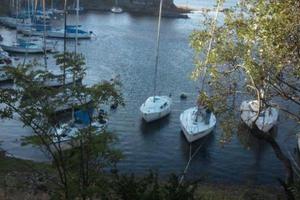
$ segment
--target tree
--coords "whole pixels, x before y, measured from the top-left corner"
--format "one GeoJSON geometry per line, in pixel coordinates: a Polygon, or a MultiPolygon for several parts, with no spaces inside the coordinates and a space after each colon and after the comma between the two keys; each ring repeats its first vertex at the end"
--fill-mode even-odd
{"type": "MultiPolygon", "coordinates": [[[[7,68],[8,75],[14,78],[17,87],[0,90],[0,102],[3,106],[0,111],[1,118],[12,118],[17,114],[19,119],[23,122],[24,126],[32,128],[33,132],[32,136],[24,138],[24,144],[28,144],[35,145],[45,152],[51,159],[57,175],[53,179],[54,197],[58,199],[73,199],[77,198],[86,199],[102,193],[105,186],[105,178],[103,175],[104,169],[114,168],[116,163],[121,157],[121,153],[112,146],[116,139],[114,135],[96,127],[93,122],[97,121],[98,117],[89,112],[91,108],[99,112],[107,104],[123,105],[123,101],[120,90],[120,84],[118,80],[104,81],[90,87],[80,84],[64,85],[58,88],[47,87],[44,83],[55,75],[47,71],[41,70],[32,70],[33,65],[29,64],[15,68],[7,68]],[[61,139],[65,135],[60,135],[56,132],[59,116],[56,111],[57,108],[66,105],[71,99],[75,99],[78,104],[72,104],[73,110],[87,111],[90,120],[88,124],[82,128],[76,129],[76,133],[66,142],[67,149],[61,139]],[[35,77],[43,77],[38,79],[35,77]]],[[[84,59],[81,54],[68,53],[56,55],[57,64],[66,68],[62,69],[73,74],[73,77],[85,76],[84,59]]]]}
{"type": "MultiPolygon", "coordinates": [[[[222,22],[216,23],[209,14],[205,14],[204,28],[191,34],[191,45],[195,50],[196,54],[196,66],[192,77],[197,78],[206,70],[206,74],[210,76],[202,84],[207,85],[206,89],[209,97],[207,101],[213,105],[214,110],[221,122],[221,126],[224,130],[224,141],[228,141],[235,130],[239,120],[238,106],[243,99],[255,99],[260,102],[259,110],[271,106],[279,108],[285,114],[299,123],[300,119],[299,107],[300,103],[300,80],[300,28],[299,24],[300,14],[300,2],[296,0],[288,0],[284,1],[276,0],[269,1],[261,0],[243,0],[233,9],[224,9],[222,22]],[[210,50],[206,59],[203,58],[211,38],[213,38],[210,50]],[[286,104],[290,104],[293,108],[297,107],[297,109],[287,109],[286,104]],[[214,31],[210,31],[212,27],[216,27],[214,31]]],[[[285,182],[281,181],[290,199],[294,198],[290,189],[294,183],[294,176],[291,162],[288,158],[282,151],[280,147],[270,133],[258,133],[253,130],[253,134],[257,137],[268,142],[274,150],[276,155],[284,164],[287,174],[287,178],[285,182]]]]}

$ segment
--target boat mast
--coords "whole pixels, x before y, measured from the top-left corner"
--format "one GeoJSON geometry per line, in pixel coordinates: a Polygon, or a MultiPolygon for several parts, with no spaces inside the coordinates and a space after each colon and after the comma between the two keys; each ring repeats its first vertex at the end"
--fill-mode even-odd
{"type": "Polygon", "coordinates": [[[159,13],[158,23],[157,34],[156,48],[155,65],[154,82],[154,95],[153,102],[155,102],[155,98],[157,87],[157,77],[158,67],[159,55],[160,39],[160,34],[161,22],[162,10],[163,0],[160,0],[159,13]]]}
{"type": "Polygon", "coordinates": [[[78,33],[79,19],[79,0],[77,0],[76,5],[76,28],[75,43],[75,55],[77,52],[78,38],[78,33]]]}
{"type": "Polygon", "coordinates": [[[64,0],[64,58],[63,73],[63,85],[65,85],[66,71],[65,67],[66,69],[66,42],[67,32],[66,28],[67,30],[67,24],[66,26],[67,20],[67,0],[64,0]]]}
{"type": "Polygon", "coordinates": [[[46,8],[45,1],[46,0],[43,0],[43,24],[44,28],[43,35],[43,43],[44,43],[43,47],[44,51],[44,63],[46,71],[47,69],[47,51],[46,47],[47,49],[46,42],[46,17],[45,13],[46,11],[45,6],[46,8]]]}
{"type": "MultiPolygon", "coordinates": [[[[76,27],[75,42],[75,56],[78,56],[76,55],[77,53],[78,37],[78,33],[79,17],[79,0],[77,0],[76,5],[76,27]]],[[[73,86],[75,90],[76,84],[76,73],[74,69],[73,72],[73,86]]],[[[75,111],[73,104],[72,106],[72,121],[74,121],[74,117],[75,111]]]]}
{"type": "Polygon", "coordinates": [[[208,58],[209,58],[212,45],[212,44],[214,37],[216,26],[218,16],[221,5],[222,4],[220,0],[217,5],[215,17],[214,18],[211,25],[211,37],[210,39],[208,48],[205,61],[204,66],[202,77],[201,90],[200,89],[201,93],[204,89],[204,85],[206,78],[207,72],[206,74],[207,70],[208,58]]]}

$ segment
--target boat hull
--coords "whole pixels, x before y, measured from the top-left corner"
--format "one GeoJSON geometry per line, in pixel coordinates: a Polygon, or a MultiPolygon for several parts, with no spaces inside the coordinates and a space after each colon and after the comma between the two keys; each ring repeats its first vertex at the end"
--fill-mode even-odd
{"type": "MultiPolygon", "coordinates": [[[[61,38],[61,39],[65,38],[65,36],[64,32],[59,31],[55,32],[47,31],[45,34],[45,35],[46,37],[51,38],[61,38]]],[[[33,36],[43,36],[44,34],[42,31],[38,31],[24,30],[20,30],[21,33],[28,36],[30,35],[33,36]]],[[[91,34],[87,33],[85,34],[78,34],[77,37],[79,39],[89,39],[91,38],[91,34]]],[[[66,36],[67,39],[75,39],[76,37],[76,33],[67,33],[66,36]]]]}
{"type": "Polygon", "coordinates": [[[193,107],[186,110],[180,115],[180,123],[181,129],[185,136],[188,142],[193,142],[202,138],[206,136],[211,133],[214,129],[216,124],[216,118],[214,114],[212,112],[209,119],[209,123],[207,124],[200,120],[196,122],[194,117],[196,110],[197,112],[197,107],[193,107]]]}
{"type": "MultiPolygon", "coordinates": [[[[25,53],[34,54],[44,53],[44,49],[42,48],[27,48],[16,46],[1,45],[2,49],[9,52],[18,53],[23,53],[21,54],[25,53]]],[[[51,52],[51,48],[47,48],[46,52],[51,52]]]]}
{"type": "Polygon", "coordinates": [[[260,131],[267,132],[268,132],[277,124],[279,112],[278,109],[272,107],[268,107],[268,108],[261,111],[260,116],[259,115],[257,119],[258,105],[258,101],[254,100],[250,101],[246,101],[242,102],[240,109],[241,111],[241,118],[244,123],[250,128],[254,128],[254,123],[260,131]]]}
{"type": "Polygon", "coordinates": [[[143,119],[147,122],[150,122],[158,120],[170,114],[171,110],[171,106],[172,102],[171,98],[170,98],[166,96],[156,96],[156,98],[161,98],[162,104],[167,103],[167,105],[163,107],[161,107],[158,104],[159,108],[157,109],[151,109],[147,108],[149,104],[151,104],[153,101],[153,97],[149,97],[146,101],[140,108],[140,110],[142,114],[143,119]]]}

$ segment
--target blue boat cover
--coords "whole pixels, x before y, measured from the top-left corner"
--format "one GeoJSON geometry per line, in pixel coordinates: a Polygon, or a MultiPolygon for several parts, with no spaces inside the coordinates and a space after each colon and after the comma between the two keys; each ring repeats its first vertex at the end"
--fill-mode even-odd
{"type": "Polygon", "coordinates": [[[79,122],[85,125],[89,125],[91,122],[91,118],[93,115],[93,109],[88,109],[90,110],[79,110],[74,113],[74,117],[77,123],[78,122],[79,122]]]}

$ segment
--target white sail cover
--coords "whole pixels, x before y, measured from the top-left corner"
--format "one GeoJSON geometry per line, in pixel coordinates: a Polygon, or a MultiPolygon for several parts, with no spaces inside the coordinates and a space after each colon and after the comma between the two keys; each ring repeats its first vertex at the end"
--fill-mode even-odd
{"type": "Polygon", "coordinates": [[[259,105],[257,100],[254,100],[250,101],[243,101],[240,107],[241,113],[241,119],[251,128],[253,128],[254,120],[258,129],[264,132],[268,132],[277,122],[279,113],[278,109],[271,107],[269,107],[261,111],[256,121],[255,120],[257,116],[259,108],[259,105]]]}
{"type": "Polygon", "coordinates": [[[215,114],[211,113],[206,116],[205,115],[207,114],[205,110],[206,109],[200,110],[196,107],[193,107],[186,110],[182,113],[181,112],[180,118],[181,128],[184,134],[189,142],[192,142],[205,136],[209,134],[214,128],[216,124],[216,119],[215,114]],[[203,115],[200,114],[202,111],[203,115]],[[207,119],[204,117],[208,117],[207,119]]]}

